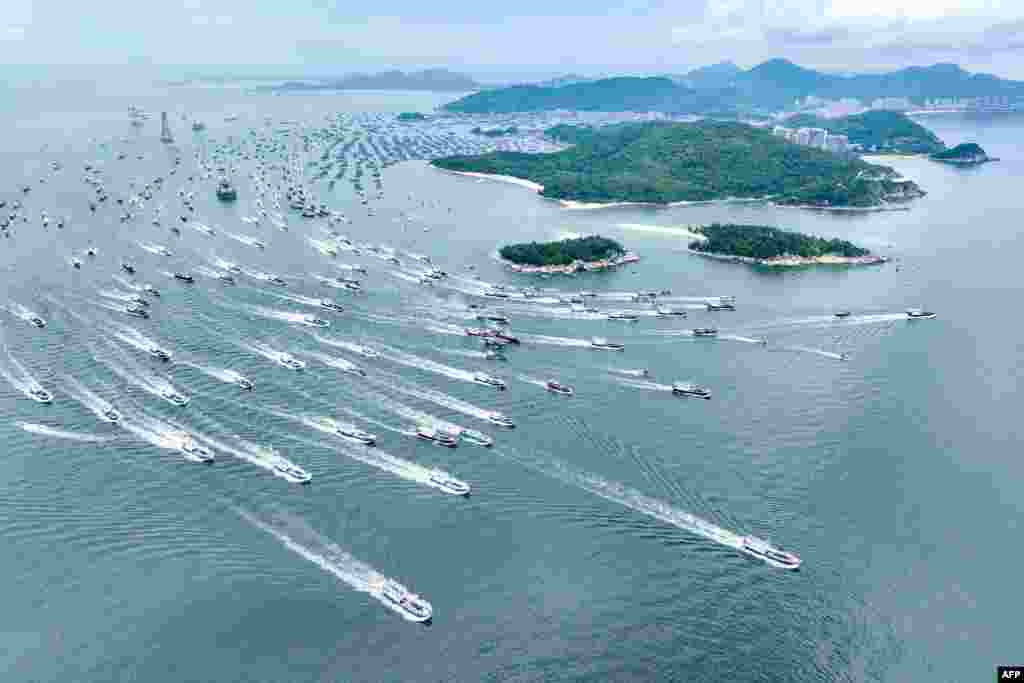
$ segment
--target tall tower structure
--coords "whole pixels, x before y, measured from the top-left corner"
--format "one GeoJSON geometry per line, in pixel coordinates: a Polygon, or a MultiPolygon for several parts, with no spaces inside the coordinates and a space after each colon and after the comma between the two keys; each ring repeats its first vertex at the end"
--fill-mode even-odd
{"type": "Polygon", "coordinates": [[[160,138],[161,142],[169,144],[175,142],[169,126],[167,113],[166,111],[161,113],[161,134],[160,138]]]}

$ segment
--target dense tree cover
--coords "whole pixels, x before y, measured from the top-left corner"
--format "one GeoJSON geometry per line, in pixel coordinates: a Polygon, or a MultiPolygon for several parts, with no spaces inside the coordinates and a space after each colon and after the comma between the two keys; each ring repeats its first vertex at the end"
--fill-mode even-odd
{"type": "Polygon", "coordinates": [[[402,112],[398,114],[397,119],[399,121],[419,121],[426,120],[427,116],[419,112],[402,112]]]}
{"type": "Polygon", "coordinates": [[[484,129],[480,127],[475,127],[469,131],[473,134],[489,137],[499,137],[509,135],[514,135],[518,133],[518,129],[515,125],[507,128],[484,129]]]}
{"type": "Polygon", "coordinates": [[[498,152],[475,156],[454,156],[433,161],[436,166],[450,170],[509,175],[543,184],[543,196],[586,201],[628,201],[660,203],[773,196],[774,202],[828,206],[871,206],[879,204],[889,188],[880,179],[895,175],[890,168],[840,158],[828,152],[792,144],[764,130],[737,123],[704,121],[690,124],[661,122],[629,123],[571,133],[563,128],[549,129],[548,134],[575,143],[572,148],[549,154],[498,152]]]}
{"type": "Polygon", "coordinates": [[[588,262],[597,261],[624,254],[625,250],[618,242],[598,236],[585,237],[542,243],[534,242],[509,245],[502,247],[499,252],[502,258],[517,264],[538,266],[553,265],[568,265],[577,260],[588,262]]]}
{"type": "Polygon", "coordinates": [[[931,155],[932,159],[943,161],[951,161],[968,160],[975,161],[988,159],[987,155],[983,148],[979,145],[975,143],[961,143],[952,148],[931,155]]]}
{"type": "Polygon", "coordinates": [[[690,243],[690,249],[711,253],[762,259],[784,256],[798,256],[811,258],[827,255],[854,257],[869,255],[869,251],[844,240],[822,238],[760,225],[715,224],[699,229],[707,239],[690,243]]]}
{"type": "Polygon", "coordinates": [[[861,114],[835,119],[826,119],[807,114],[802,114],[786,119],[785,125],[789,127],[814,127],[823,128],[834,134],[847,135],[850,143],[863,145],[864,149],[910,153],[932,153],[939,152],[945,148],[944,143],[932,132],[901,113],[890,111],[869,111],[861,114]]]}

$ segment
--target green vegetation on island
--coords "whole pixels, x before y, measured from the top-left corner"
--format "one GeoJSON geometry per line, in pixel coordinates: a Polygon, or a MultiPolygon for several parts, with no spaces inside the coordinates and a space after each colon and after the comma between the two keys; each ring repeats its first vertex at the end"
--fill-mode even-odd
{"type": "Polygon", "coordinates": [[[952,148],[930,155],[932,160],[959,165],[972,165],[979,164],[994,160],[976,143],[961,143],[952,148]]]}
{"type": "Polygon", "coordinates": [[[539,266],[567,266],[576,261],[591,262],[601,261],[623,255],[627,252],[618,242],[598,236],[589,236],[542,243],[534,242],[508,245],[501,248],[498,253],[505,260],[518,265],[539,266]]]}
{"type": "Polygon", "coordinates": [[[793,128],[808,127],[825,129],[832,134],[847,135],[850,143],[860,145],[864,151],[893,152],[912,154],[931,154],[942,151],[945,147],[944,143],[932,132],[903,114],[898,112],[879,110],[840,118],[828,119],[809,114],[796,115],[785,120],[783,125],[793,128]]]}
{"type": "Polygon", "coordinates": [[[397,120],[400,121],[406,122],[423,121],[427,119],[427,116],[419,112],[402,112],[397,115],[397,120]]]}
{"type": "Polygon", "coordinates": [[[473,156],[452,156],[432,162],[445,170],[514,176],[542,184],[545,197],[592,202],[634,202],[663,203],[739,198],[771,198],[775,203],[824,207],[873,207],[892,199],[912,198],[923,194],[913,182],[896,180],[893,169],[790,143],[765,130],[738,123],[701,121],[694,123],[645,122],[621,124],[595,129],[552,128],[546,134],[575,144],[568,149],[548,154],[497,152],[473,156]]]}
{"type": "Polygon", "coordinates": [[[870,252],[847,241],[839,239],[827,239],[760,225],[716,224],[694,229],[707,239],[691,241],[690,249],[711,254],[733,256],[754,259],[771,259],[789,256],[810,259],[832,256],[847,258],[869,257],[870,252]]]}

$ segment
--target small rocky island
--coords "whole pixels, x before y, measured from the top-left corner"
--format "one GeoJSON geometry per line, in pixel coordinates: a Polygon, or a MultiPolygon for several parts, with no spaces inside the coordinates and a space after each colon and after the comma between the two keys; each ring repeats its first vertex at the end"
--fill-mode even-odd
{"type": "Polygon", "coordinates": [[[962,166],[971,166],[997,160],[988,156],[984,150],[977,143],[961,143],[952,148],[931,155],[930,159],[944,163],[962,166]]]}
{"type": "Polygon", "coordinates": [[[869,265],[887,262],[886,257],[878,256],[845,240],[823,238],[761,225],[715,224],[690,229],[700,237],[689,244],[690,251],[703,256],[725,260],[768,266],[801,266],[821,264],[842,265],[869,265]]]}
{"type": "Polygon", "coordinates": [[[588,236],[541,243],[535,242],[506,245],[499,250],[500,258],[515,272],[537,273],[571,273],[609,269],[624,264],[638,261],[639,257],[628,251],[616,241],[598,236],[588,236]]]}

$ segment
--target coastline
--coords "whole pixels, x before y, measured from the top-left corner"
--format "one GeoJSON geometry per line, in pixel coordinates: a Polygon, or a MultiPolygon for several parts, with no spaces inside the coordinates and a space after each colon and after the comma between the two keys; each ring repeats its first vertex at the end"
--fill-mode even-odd
{"type": "MultiPolygon", "coordinates": [[[[822,211],[849,212],[908,211],[911,207],[888,204],[866,207],[843,206],[839,207],[796,204],[784,204],[773,201],[774,195],[746,198],[731,197],[706,200],[683,200],[669,203],[620,201],[608,202],[587,202],[541,196],[542,198],[559,203],[561,207],[567,210],[597,210],[613,208],[632,207],[671,208],[686,206],[721,205],[737,203],[763,203],[782,208],[791,208],[822,211]]],[[[513,184],[532,190],[539,195],[545,187],[535,182],[513,176],[449,170],[429,164],[440,172],[456,175],[513,184]]],[[[927,157],[927,155],[914,155],[906,158],[927,157]]]]}
{"type": "Polygon", "coordinates": [[[858,257],[846,257],[830,255],[825,255],[818,257],[783,256],[764,259],[701,251],[687,248],[686,252],[716,260],[771,267],[799,267],[815,265],[833,265],[854,266],[877,265],[890,261],[889,257],[874,255],[869,255],[858,257]]]}
{"type": "Polygon", "coordinates": [[[530,189],[537,193],[543,192],[544,187],[543,185],[524,179],[512,176],[493,174],[489,174],[474,172],[455,171],[438,167],[431,164],[432,167],[443,172],[456,175],[491,180],[513,184],[530,189]]]}
{"type": "Polygon", "coordinates": [[[517,264],[499,256],[497,260],[511,270],[518,273],[533,274],[563,274],[570,275],[579,272],[593,272],[612,269],[622,265],[638,262],[641,258],[633,252],[627,251],[623,254],[612,258],[586,262],[577,260],[570,264],[537,266],[525,264],[517,264]]]}

